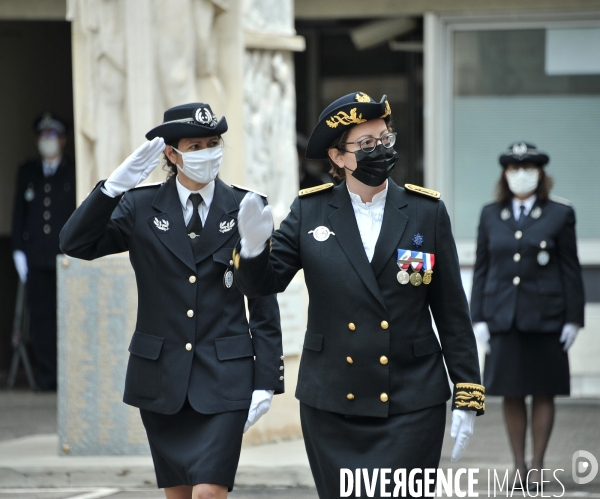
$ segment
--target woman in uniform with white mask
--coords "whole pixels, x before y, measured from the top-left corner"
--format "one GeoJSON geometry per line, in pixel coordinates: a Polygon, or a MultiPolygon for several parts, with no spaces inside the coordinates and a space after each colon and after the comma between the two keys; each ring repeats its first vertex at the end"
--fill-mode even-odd
{"type": "Polygon", "coordinates": [[[278,305],[274,295],[248,299],[249,321],[246,315],[244,297],[233,284],[231,253],[238,239],[237,216],[239,205],[247,190],[238,186],[229,186],[217,177],[223,153],[221,135],[228,130],[225,118],[218,119],[207,104],[191,103],[168,109],[164,115],[164,122],[145,134],[148,141],[127,158],[105,181],[101,181],[68,221],[61,234],[61,249],[70,256],[89,260],[128,250],[138,286],[138,308],[136,328],[129,347],[130,355],[125,383],[124,402],[139,408],[148,437],[159,488],[165,488],[167,499],[224,499],[232,488],[240,454],[243,433],[269,409],[273,394],[284,392],[283,359],[278,305]],[[170,174],[164,183],[137,187],[159,163],[157,156],[164,151],[170,174]]]}
{"type": "Polygon", "coordinates": [[[551,433],[554,417],[554,396],[570,394],[570,378],[567,352],[584,320],[584,292],[577,252],[574,210],[566,200],[549,196],[552,181],[544,169],[550,158],[531,143],[514,143],[498,158],[504,170],[497,184],[497,201],[483,208],[479,227],[471,303],[471,312],[475,333],[487,352],[484,371],[484,381],[487,394],[503,396],[504,418],[514,458],[515,471],[532,489],[539,483],[544,456],[551,433]],[[529,472],[525,460],[525,447],[527,424],[527,409],[524,398],[532,395],[531,426],[533,438],[533,458],[529,472]]]}

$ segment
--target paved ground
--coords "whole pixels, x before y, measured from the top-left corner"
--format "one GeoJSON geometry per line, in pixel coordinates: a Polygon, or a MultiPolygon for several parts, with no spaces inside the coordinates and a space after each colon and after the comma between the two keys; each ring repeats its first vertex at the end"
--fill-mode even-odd
{"type": "MultiPolygon", "coordinates": [[[[554,433],[548,450],[546,468],[565,470],[557,473],[567,492],[563,497],[585,497],[600,499],[600,474],[589,485],[575,485],[572,476],[572,455],[579,450],[589,450],[600,462],[600,400],[559,399],[554,433]]],[[[317,499],[315,491],[309,488],[277,488],[282,482],[278,480],[287,473],[303,473],[309,477],[302,441],[297,441],[244,449],[238,475],[245,485],[269,485],[268,488],[237,488],[229,495],[234,499],[273,498],[290,499],[317,499]],[[262,475],[260,484],[252,480],[255,475],[262,475]]],[[[0,464],[16,461],[10,450],[15,443],[24,442],[29,438],[41,442],[50,442],[52,450],[56,431],[56,396],[49,394],[35,394],[27,391],[7,392],[0,391],[0,464]]],[[[487,474],[489,469],[492,477],[495,469],[500,475],[512,467],[511,459],[503,424],[500,400],[491,398],[486,402],[487,410],[486,415],[476,420],[475,434],[471,441],[466,456],[458,463],[451,463],[449,458],[453,441],[447,436],[443,446],[441,468],[480,468],[479,483],[476,489],[487,497],[487,474]]],[[[11,498],[30,499],[94,499],[104,497],[129,499],[146,498],[163,498],[162,492],[154,489],[134,489],[109,483],[107,487],[83,488],[88,483],[79,481],[80,488],[54,488],[8,489],[2,482],[0,474],[0,499],[11,498]]],[[[562,487],[554,480],[545,488],[548,495],[562,496],[562,487]]],[[[507,496],[504,492],[497,496],[507,496]]],[[[298,483],[310,483],[305,480],[298,483]]]]}

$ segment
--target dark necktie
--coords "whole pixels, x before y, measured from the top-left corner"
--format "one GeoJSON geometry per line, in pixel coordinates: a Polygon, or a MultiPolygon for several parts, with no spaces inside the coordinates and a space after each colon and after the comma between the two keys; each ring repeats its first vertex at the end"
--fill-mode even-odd
{"type": "Polygon", "coordinates": [[[203,227],[201,219],[199,212],[199,207],[203,200],[200,194],[194,193],[189,195],[189,199],[192,203],[193,207],[193,211],[192,216],[187,226],[187,230],[190,240],[195,257],[199,248],[199,242],[198,240],[203,227]]]}
{"type": "Polygon", "coordinates": [[[520,228],[523,226],[525,217],[526,217],[525,212],[525,207],[526,206],[522,205],[520,207],[520,214],[517,223],[518,228],[520,228]]]}

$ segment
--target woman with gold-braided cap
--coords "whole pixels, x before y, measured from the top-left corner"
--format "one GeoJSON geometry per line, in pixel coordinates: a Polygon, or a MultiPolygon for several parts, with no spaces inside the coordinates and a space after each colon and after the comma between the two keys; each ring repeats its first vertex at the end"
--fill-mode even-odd
{"type": "Polygon", "coordinates": [[[480,383],[478,357],[449,219],[438,192],[416,186],[398,187],[390,177],[398,157],[393,147],[397,138],[391,127],[391,109],[385,96],[378,102],[362,92],[353,92],[333,102],[323,111],[308,143],[306,156],[311,159],[329,158],[333,174],[342,180],[340,185],[327,184],[301,191],[279,229],[272,233],[273,223],[269,209],[255,196],[247,195],[241,203],[238,221],[241,240],[234,253],[235,280],[249,297],[283,292],[298,270],[303,269],[310,302],[297,389],[306,448],[320,498],[340,497],[340,484],[340,469],[407,469],[438,468],[445,426],[447,400],[451,397],[444,361],[455,387],[452,435],[456,440],[452,456],[455,461],[462,455],[473,429],[475,415],[484,413],[484,390],[480,383]],[[432,325],[433,314],[441,342],[436,337],[432,325]]]}

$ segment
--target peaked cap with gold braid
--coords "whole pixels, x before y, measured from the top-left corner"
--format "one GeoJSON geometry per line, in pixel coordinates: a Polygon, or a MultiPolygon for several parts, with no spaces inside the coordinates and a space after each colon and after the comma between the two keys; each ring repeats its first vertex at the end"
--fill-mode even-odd
{"type": "Polygon", "coordinates": [[[391,118],[391,110],[386,96],[384,95],[379,103],[363,92],[353,92],[338,99],[332,103],[322,112],[316,125],[309,139],[306,152],[306,159],[328,159],[327,151],[332,142],[350,128],[355,125],[374,119],[381,118],[388,122],[391,118]]]}

